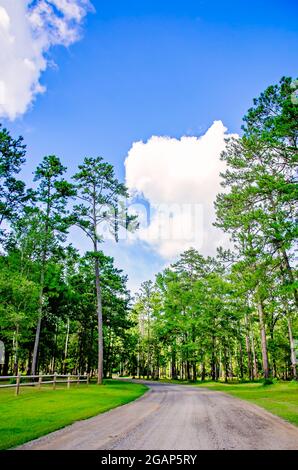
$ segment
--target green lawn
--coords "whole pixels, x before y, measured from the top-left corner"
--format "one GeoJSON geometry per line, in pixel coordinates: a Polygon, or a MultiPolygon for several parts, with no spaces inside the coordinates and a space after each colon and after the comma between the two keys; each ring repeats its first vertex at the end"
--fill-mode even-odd
{"type": "Polygon", "coordinates": [[[261,382],[253,383],[229,383],[231,384],[207,382],[197,384],[198,386],[210,388],[210,389],[224,392],[239,398],[252,402],[259,406],[264,408],[270,412],[279,416],[298,426],[298,382],[279,382],[264,386],[261,382]]]}
{"type": "Polygon", "coordinates": [[[14,389],[0,389],[0,449],[7,449],[18,445],[56,430],[79,420],[88,418],[129,402],[142,395],[148,389],[144,385],[112,380],[107,380],[103,386],[92,385],[74,385],[69,390],[64,386],[59,386],[55,391],[50,389],[46,386],[39,390],[29,387],[23,387],[19,396],[14,396],[14,389]]]}

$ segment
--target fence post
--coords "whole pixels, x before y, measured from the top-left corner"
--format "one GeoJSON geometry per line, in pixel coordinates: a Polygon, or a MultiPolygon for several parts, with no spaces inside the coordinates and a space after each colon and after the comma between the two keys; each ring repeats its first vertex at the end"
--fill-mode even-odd
{"type": "Polygon", "coordinates": [[[41,389],[42,380],[42,376],[43,375],[39,374],[38,384],[38,388],[41,389]]]}
{"type": "Polygon", "coordinates": [[[79,385],[80,381],[79,383],[80,379],[80,375],[78,375],[77,378],[77,385],[79,385]]]}
{"type": "Polygon", "coordinates": [[[16,389],[15,394],[18,395],[19,395],[20,387],[20,378],[21,378],[19,374],[17,375],[16,384],[16,389]]]}
{"type": "Polygon", "coordinates": [[[56,388],[56,378],[57,374],[55,371],[54,375],[53,384],[53,390],[57,389],[56,388]]]}
{"type": "Polygon", "coordinates": [[[90,379],[90,374],[88,373],[87,375],[86,384],[89,385],[90,379]]]}
{"type": "Polygon", "coordinates": [[[70,373],[68,373],[67,382],[67,387],[69,390],[70,386],[70,377],[71,377],[70,373]]]}

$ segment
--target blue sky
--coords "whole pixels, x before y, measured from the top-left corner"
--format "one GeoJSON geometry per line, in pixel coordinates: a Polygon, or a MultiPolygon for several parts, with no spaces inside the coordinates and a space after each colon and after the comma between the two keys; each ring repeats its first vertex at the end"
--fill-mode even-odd
{"type": "MultiPolygon", "coordinates": [[[[124,161],[134,142],[141,141],[145,142],[154,135],[179,139],[183,136],[198,136],[204,134],[214,121],[221,120],[230,133],[239,133],[242,117],[256,96],[267,86],[278,81],[282,75],[297,76],[297,62],[298,40],[297,29],[298,3],[294,1],[222,1],[128,0],[114,1],[93,0],[94,12],[89,12],[81,22],[81,38],[70,45],[52,43],[46,54],[54,65],[46,68],[38,81],[47,88],[43,94],[38,94],[27,110],[12,121],[3,117],[2,122],[15,134],[24,135],[28,150],[25,178],[30,183],[32,170],[45,154],[58,154],[72,174],[84,155],[100,155],[115,165],[118,178],[125,179],[124,161]]],[[[130,275],[132,288],[162,267],[168,260],[145,243],[135,243],[127,247],[113,248],[118,262],[130,275]]],[[[79,234],[74,237],[75,243],[81,244],[79,234]]],[[[6,0],[0,0],[0,6],[7,6],[6,0]]]]}

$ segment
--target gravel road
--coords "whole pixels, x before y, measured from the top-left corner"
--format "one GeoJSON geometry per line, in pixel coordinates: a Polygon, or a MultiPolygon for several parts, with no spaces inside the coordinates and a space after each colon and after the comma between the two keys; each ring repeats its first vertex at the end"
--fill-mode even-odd
{"type": "Polygon", "coordinates": [[[88,450],[108,449],[131,450],[138,449],[157,450],[243,449],[298,449],[298,429],[292,425],[256,406],[220,392],[213,391],[203,388],[181,385],[147,383],[151,388],[145,395],[131,403],[92,418],[77,422],[60,430],[21,446],[17,449],[48,450],[55,449],[88,450]]]}

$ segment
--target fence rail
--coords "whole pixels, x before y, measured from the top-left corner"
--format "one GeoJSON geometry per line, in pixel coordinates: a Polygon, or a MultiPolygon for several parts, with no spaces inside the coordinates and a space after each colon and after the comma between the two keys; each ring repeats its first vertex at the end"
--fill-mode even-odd
{"type": "Polygon", "coordinates": [[[85,375],[75,375],[69,374],[63,375],[55,373],[56,374],[42,375],[43,374],[35,375],[26,375],[4,376],[0,376],[0,388],[15,388],[15,394],[19,395],[21,387],[28,386],[36,386],[40,389],[43,384],[51,384],[54,391],[57,384],[61,384],[66,383],[69,390],[71,383],[75,383],[78,385],[81,383],[86,383],[88,386],[90,378],[89,374],[85,375]],[[1,380],[15,380],[15,383],[5,384],[1,385],[1,380]],[[28,379],[37,379],[39,380],[27,382],[22,381],[28,379]],[[43,380],[44,379],[51,379],[53,380],[43,380]]]}

